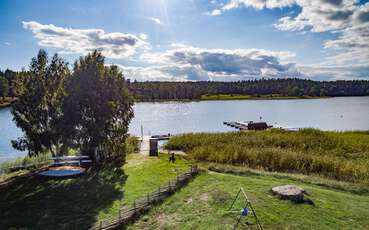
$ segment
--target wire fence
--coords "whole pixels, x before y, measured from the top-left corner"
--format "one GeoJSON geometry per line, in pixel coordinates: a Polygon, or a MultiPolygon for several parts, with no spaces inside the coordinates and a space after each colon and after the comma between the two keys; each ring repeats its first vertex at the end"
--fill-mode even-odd
{"type": "Polygon", "coordinates": [[[184,186],[193,178],[197,175],[199,171],[197,166],[191,166],[188,172],[186,172],[176,177],[176,179],[170,181],[164,186],[159,186],[155,192],[149,193],[139,199],[134,201],[132,205],[128,206],[123,206],[119,211],[117,215],[109,219],[102,220],[89,229],[94,230],[103,230],[114,229],[122,225],[132,222],[145,212],[149,210],[152,206],[161,202],[167,197],[184,186]]]}

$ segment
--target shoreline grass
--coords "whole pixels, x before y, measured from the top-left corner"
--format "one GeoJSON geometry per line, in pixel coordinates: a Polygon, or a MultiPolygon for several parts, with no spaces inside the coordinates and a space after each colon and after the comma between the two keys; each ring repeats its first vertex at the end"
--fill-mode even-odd
{"type": "Polygon", "coordinates": [[[365,182],[369,181],[369,132],[334,132],[322,131],[311,129],[306,129],[296,132],[291,132],[280,130],[249,132],[207,133],[186,134],[172,137],[165,147],[175,150],[182,150],[186,152],[197,161],[205,161],[218,163],[245,166],[270,171],[310,174],[314,174],[328,178],[353,182],[365,182]]]}

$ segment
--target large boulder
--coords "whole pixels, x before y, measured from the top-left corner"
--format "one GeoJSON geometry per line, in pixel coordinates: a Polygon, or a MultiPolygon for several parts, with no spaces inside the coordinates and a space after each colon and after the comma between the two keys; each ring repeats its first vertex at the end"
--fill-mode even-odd
{"type": "Polygon", "coordinates": [[[304,194],[306,193],[305,190],[299,187],[292,185],[285,185],[281,186],[273,187],[272,190],[273,194],[277,195],[280,199],[285,199],[290,200],[297,203],[305,201],[304,200],[304,194]]]}

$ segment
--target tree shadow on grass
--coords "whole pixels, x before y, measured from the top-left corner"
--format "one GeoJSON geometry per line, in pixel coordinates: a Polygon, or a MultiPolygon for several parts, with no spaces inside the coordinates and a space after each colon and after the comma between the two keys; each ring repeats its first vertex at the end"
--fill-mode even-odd
{"type": "Polygon", "coordinates": [[[119,188],[124,185],[127,177],[121,169],[117,170],[92,170],[81,177],[68,179],[49,179],[38,176],[32,176],[16,179],[14,183],[8,185],[0,188],[0,229],[18,228],[35,229],[88,229],[96,222],[99,211],[109,208],[115,200],[123,199],[123,191],[119,188]]]}

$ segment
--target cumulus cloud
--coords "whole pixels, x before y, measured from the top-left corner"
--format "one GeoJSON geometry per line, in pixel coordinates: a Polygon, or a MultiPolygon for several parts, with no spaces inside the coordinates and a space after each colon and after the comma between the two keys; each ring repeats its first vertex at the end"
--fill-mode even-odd
{"type": "Polygon", "coordinates": [[[113,58],[124,58],[135,54],[138,49],[147,49],[148,43],[144,40],[147,36],[142,34],[138,36],[131,34],[127,34],[116,32],[112,33],[108,33],[100,29],[77,29],[58,27],[52,24],[46,25],[33,21],[26,22],[22,22],[24,28],[32,31],[40,46],[58,48],[63,52],[84,54],[92,51],[96,49],[101,51],[106,57],[113,58]]]}
{"type": "MultiPolygon", "coordinates": [[[[369,66],[369,3],[361,4],[356,0],[229,0],[226,4],[221,7],[214,10],[212,15],[218,15],[227,10],[243,7],[252,7],[259,10],[266,8],[270,9],[277,8],[288,7],[294,5],[298,6],[302,10],[294,16],[289,15],[280,18],[274,25],[277,29],[285,31],[300,31],[304,33],[309,31],[314,33],[329,32],[337,34],[336,38],[325,41],[324,48],[328,52],[325,61],[320,65],[325,67],[360,66],[364,65],[369,66]]],[[[327,68],[316,68],[322,70],[327,68]]],[[[342,72],[349,73],[346,70],[342,72]]]]}
{"type": "Polygon", "coordinates": [[[262,9],[267,8],[271,9],[276,8],[280,8],[284,7],[291,6],[294,4],[295,0],[231,0],[228,2],[220,8],[219,9],[215,9],[209,14],[213,16],[214,16],[222,14],[222,12],[237,8],[244,7],[252,7],[258,9],[262,9]]]}
{"type": "Polygon", "coordinates": [[[302,30],[307,28],[314,32],[337,31],[345,28],[349,26],[351,22],[353,16],[355,12],[359,8],[356,4],[357,0],[296,0],[296,4],[301,7],[301,12],[297,16],[293,17],[284,17],[279,20],[275,27],[281,30],[302,30]]]}
{"type": "Polygon", "coordinates": [[[293,63],[281,63],[287,61],[296,55],[292,53],[283,51],[271,51],[259,49],[206,49],[187,46],[182,44],[172,46],[173,48],[161,53],[146,53],[140,56],[145,63],[151,63],[150,67],[127,67],[125,71],[128,77],[143,80],[148,80],[155,76],[160,79],[171,80],[175,79],[196,81],[199,80],[223,80],[227,81],[236,80],[255,79],[263,77],[267,78],[272,77],[280,78],[281,77],[296,77],[301,76],[293,63]]]}

